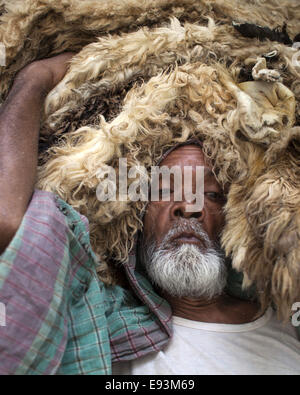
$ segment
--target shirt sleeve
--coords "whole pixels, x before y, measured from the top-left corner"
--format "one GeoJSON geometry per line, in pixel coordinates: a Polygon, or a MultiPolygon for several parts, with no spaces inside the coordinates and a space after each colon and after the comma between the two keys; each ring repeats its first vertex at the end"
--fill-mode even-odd
{"type": "Polygon", "coordinates": [[[96,278],[96,258],[90,246],[87,220],[66,204],[52,194],[36,190],[16,236],[0,257],[0,353],[0,374],[56,374],[64,366],[63,373],[88,374],[90,370],[99,374],[110,373],[109,346],[107,331],[103,330],[96,340],[90,338],[91,334],[106,326],[100,282],[96,278]],[[86,360],[80,361],[83,345],[87,343],[87,336],[99,345],[94,349],[98,356],[98,361],[96,365],[84,354],[86,360]],[[87,322],[82,326],[81,318],[86,318],[87,322]],[[104,359],[99,358],[100,354],[106,355],[104,359]]]}

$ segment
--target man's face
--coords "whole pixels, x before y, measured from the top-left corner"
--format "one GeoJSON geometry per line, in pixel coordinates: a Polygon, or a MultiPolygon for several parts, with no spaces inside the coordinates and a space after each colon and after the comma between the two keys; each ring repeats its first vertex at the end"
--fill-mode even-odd
{"type": "Polygon", "coordinates": [[[149,203],[144,219],[144,228],[142,244],[142,260],[150,278],[157,285],[165,291],[176,296],[192,296],[196,297],[203,296],[210,298],[221,292],[225,285],[226,281],[225,267],[219,245],[219,237],[224,225],[223,205],[225,200],[222,189],[215,179],[211,168],[207,163],[200,147],[193,145],[186,145],[173,150],[159,165],[171,168],[178,165],[182,172],[182,186],[184,186],[184,169],[186,165],[193,168],[192,179],[193,193],[196,193],[196,168],[200,166],[204,167],[204,205],[202,210],[189,213],[186,209],[191,202],[186,201],[184,191],[182,191],[183,200],[174,202],[174,180],[170,179],[171,201],[153,201],[149,203]]]}
{"type": "MultiPolygon", "coordinates": [[[[175,222],[181,219],[196,219],[208,235],[211,241],[217,241],[224,225],[224,217],[222,209],[224,204],[224,197],[222,189],[216,180],[211,168],[206,162],[201,148],[195,145],[189,145],[180,147],[172,152],[161,162],[160,166],[166,166],[170,168],[173,166],[178,166],[182,169],[183,181],[184,179],[184,166],[192,166],[193,170],[193,180],[192,178],[193,191],[195,194],[196,182],[196,166],[204,166],[204,206],[202,212],[187,212],[185,207],[191,203],[184,200],[184,193],[182,193],[183,200],[178,203],[172,199],[173,192],[172,187],[173,180],[171,178],[171,198],[169,202],[160,201],[158,202],[150,202],[144,218],[144,236],[146,240],[154,238],[158,247],[175,222]]],[[[180,243],[185,243],[194,244],[200,246],[202,245],[201,241],[191,235],[181,235],[175,242],[180,243]]]]}

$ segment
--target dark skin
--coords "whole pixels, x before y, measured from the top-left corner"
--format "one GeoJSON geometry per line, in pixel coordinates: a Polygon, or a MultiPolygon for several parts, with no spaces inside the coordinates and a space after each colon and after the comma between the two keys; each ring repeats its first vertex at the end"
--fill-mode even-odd
{"type": "MultiPolygon", "coordinates": [[[[181,218],[189,219],[196,218],[213,242],[218,242],[222,230],[224,226],[224,219],[223,208],[225,201],[224,195],[222,189],[216,180],[212,172],[211,166],[208,164],[200,147],[193,145],[189,145],[180,147],[169,154],[162,162],[160,166],[166,166],[170,168],[175,165],[181,167],[184,181],[184,174],[183,170],[184,166],[193,166],[193,192],[195,192],[196,184],[196,166],[204,166],[204,205],[203,210],[194,212],[187,212],[186,207],[192,203],[187,201],[183,198],[182,202],[172,200],[172,183],[171,186],[171,198],[169,202],[159,201],[149,203],[144,219],[144,230],[143,235],[145,240],[154,240],[158,247],[166,235],[176,221],[181,218]]],[[[173,297],[165,293],[161,289],[157,291],[170,303],[174,315],[191,320],[203,322],[209,322],[229,324],[241,324],[250,322],[257,318],[259,307],[257,304],[251,302],[238,299],[225,294],[219,296],[212,300],[173,297]]],[[[203,250],[205,247],[204,243],[194,234],[183,234],[174,241],[177,245],[183,243],[194,244],[203,250]]]]}
{"type": "Polygon", "coordinates": [[[0,254],[4,251],[14,236],[20,225],[32,196],[36,180],[38,151],[38,145],[41,111],[46,96],[63,78],[68,68],[68,63],[74,54],[66,53],[52,58],[35,62],[24,68],[17,76],[7,99],[0,109],[0,182],[1,186],[0,193],[0,254]]]}

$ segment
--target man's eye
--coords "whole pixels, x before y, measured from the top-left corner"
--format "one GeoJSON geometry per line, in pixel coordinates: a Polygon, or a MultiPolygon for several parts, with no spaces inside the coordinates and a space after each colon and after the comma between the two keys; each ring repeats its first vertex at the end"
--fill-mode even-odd
{"type": "Polygon", "coordinates": [[[222,193],[214,192],[205,192],[205,194],[209,199],[213,200],[224,201],[225,199],[224,195],[222,193]]]}

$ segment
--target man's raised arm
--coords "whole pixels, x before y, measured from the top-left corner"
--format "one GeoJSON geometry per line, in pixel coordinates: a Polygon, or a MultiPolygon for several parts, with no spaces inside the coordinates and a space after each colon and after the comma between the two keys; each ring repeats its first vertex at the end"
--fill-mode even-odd
{"type": "Polygon", "coordinates": [[[40,116],[45,97],[60,81],[64,76],[67,70],[68,62],[74,54],[66,53],[52,58],[35,62],[26,67],[18,74],[11,91],[6,101],[0,109],[0,230],[0,254],[4,251],[14,236],[19,227],[23,217],[26,211],[32,195],[36,178],[38,149],[38,142],[40,123],[40,116]]]}
{"type": "Polygon", "coordinates": [[[28,66],[19,73],[8,98],[0,112],[0,305],[0,375],[15,374],[111,374],[110,344],[105,312],[105,288],[98,280],[96,271],[97,259],[91,248],[87,221],[70,206],[51,193],[34,190],[36,176],[40,115],[45,96],[65,75],[72,54],[65,54],[53,58],[36,62],[28,66]]]}

